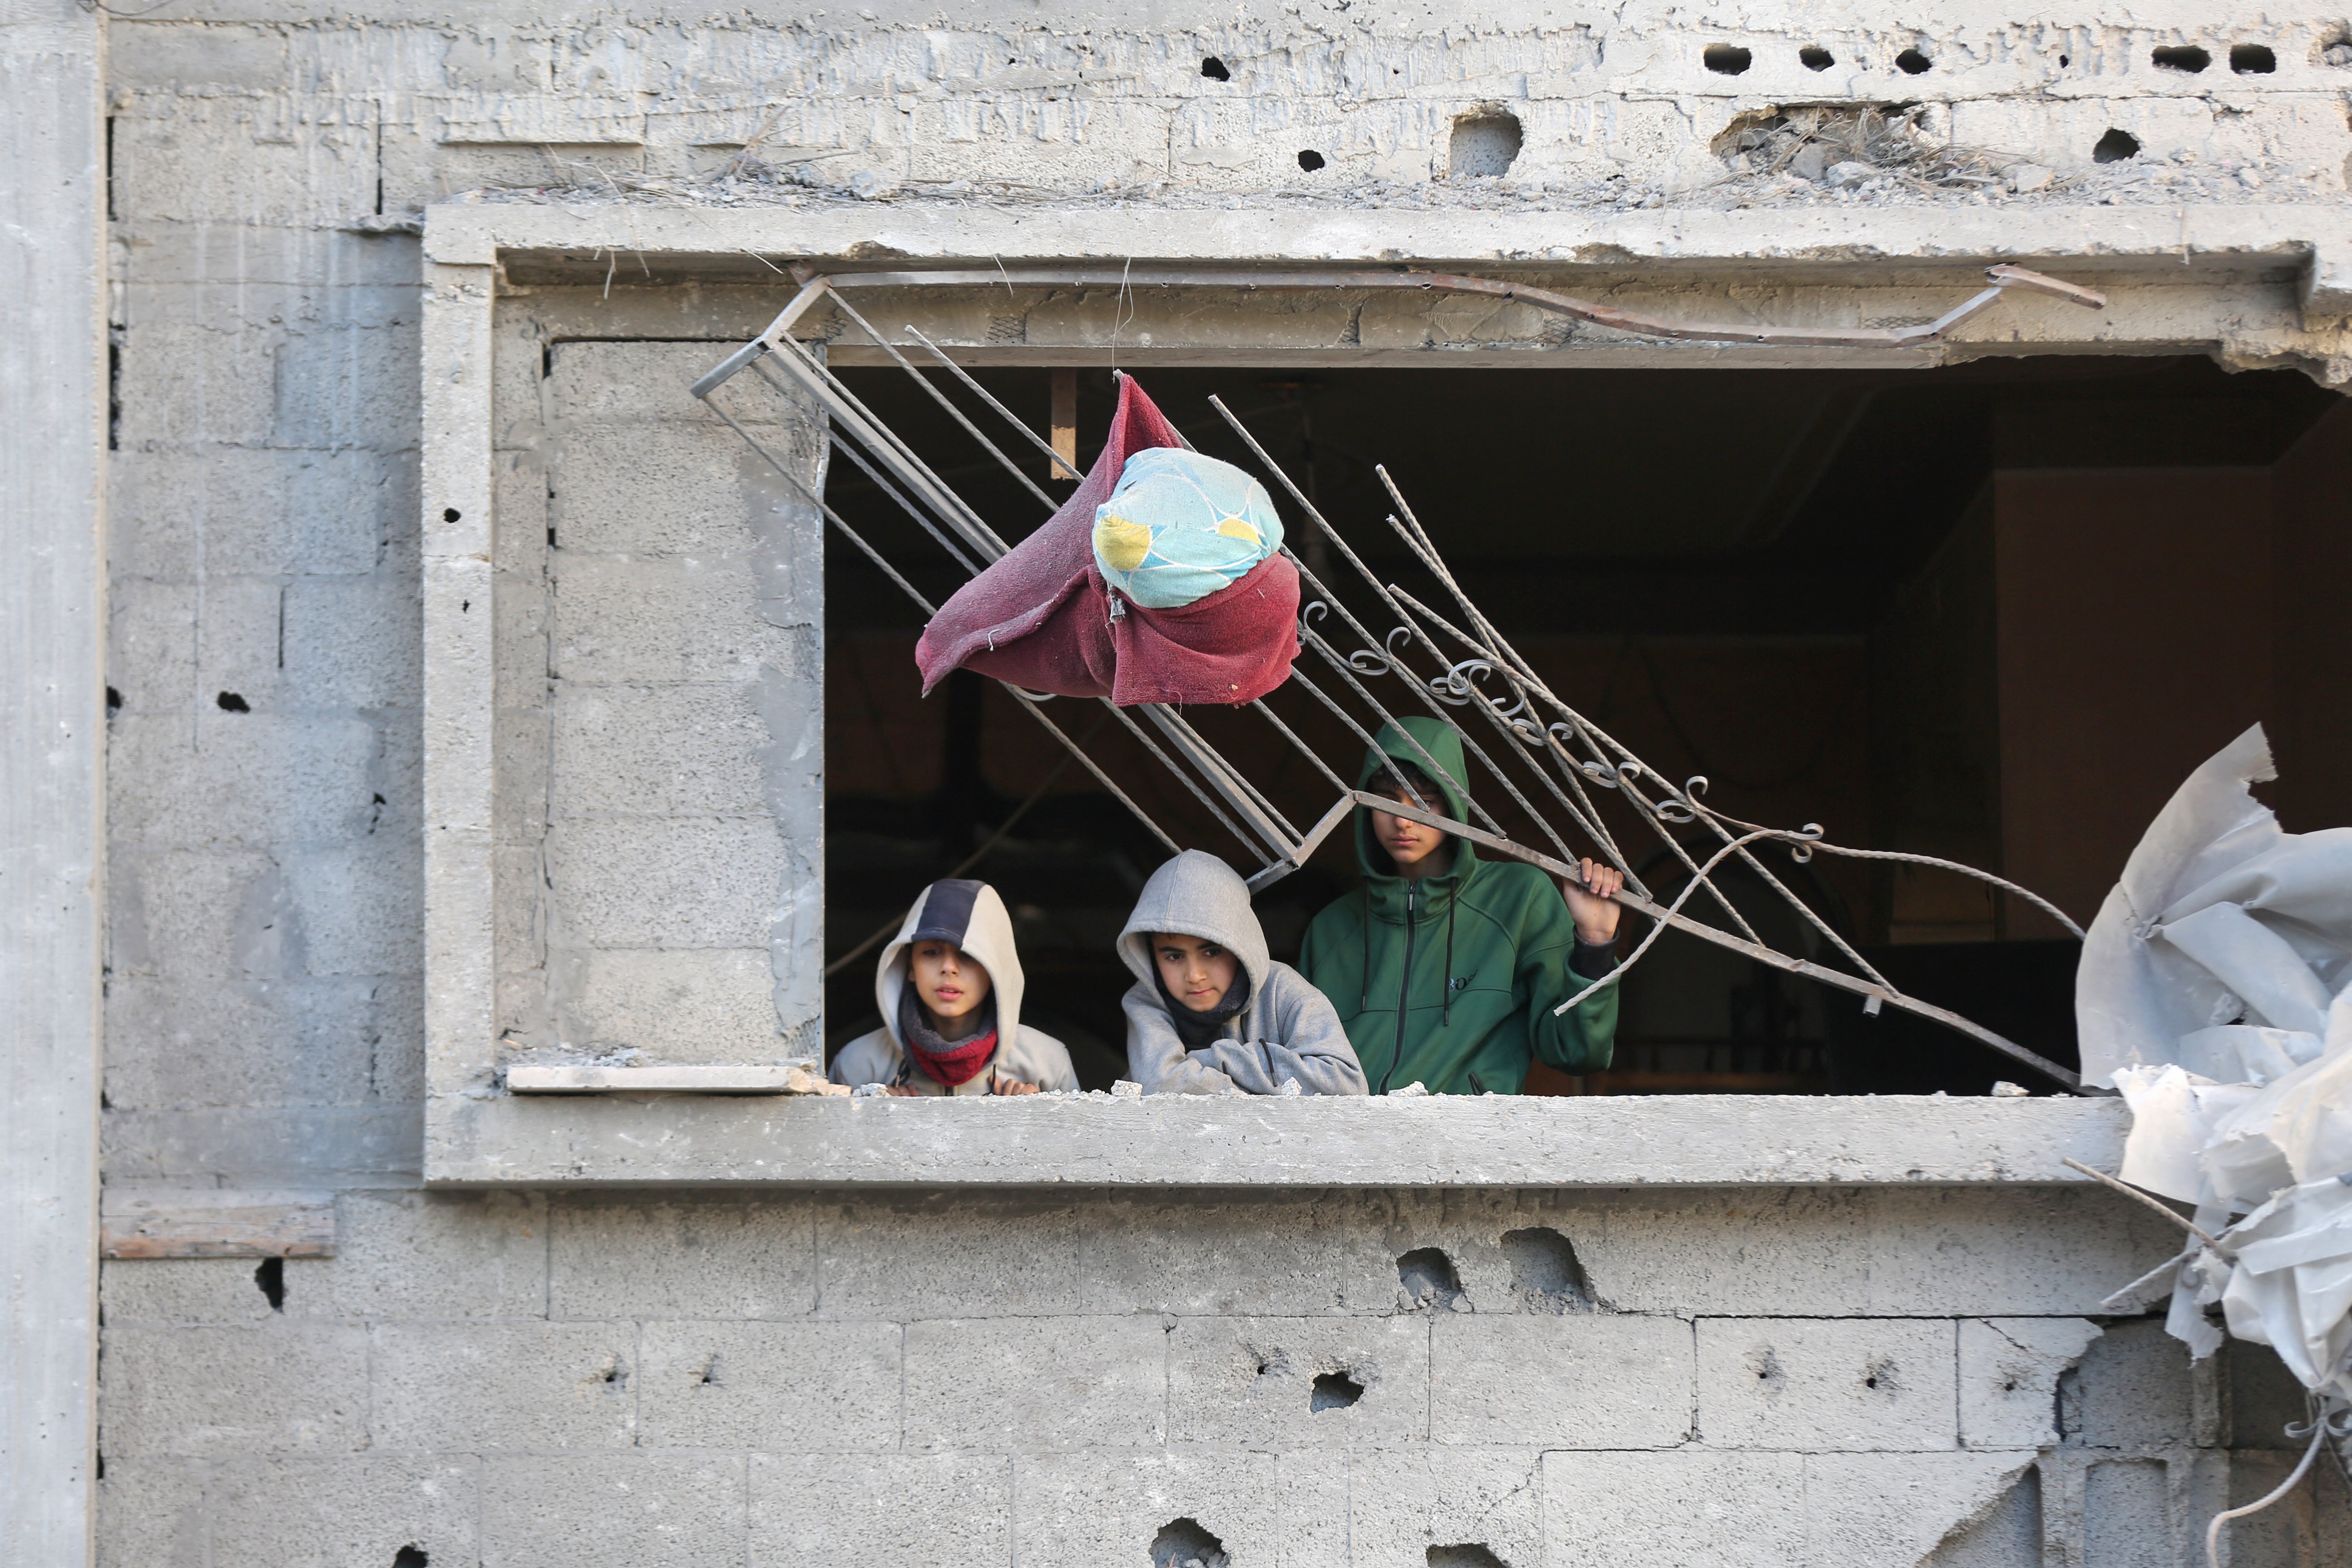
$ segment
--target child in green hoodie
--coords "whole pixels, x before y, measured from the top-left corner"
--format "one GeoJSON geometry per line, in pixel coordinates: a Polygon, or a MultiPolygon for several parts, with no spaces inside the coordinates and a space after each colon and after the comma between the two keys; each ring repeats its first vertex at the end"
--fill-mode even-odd
{"type": "MultiPolygon", "coordinates": [[[[1433,1093],[1518,1093],[1534,1059],[1574,1074],[1604,1069],[1612,1060],[1619,1002],[1615,984],[1600,990],[1562,1016],[1552,1012],[1559,1003],[1613,972],[1622,872],[1590,859],[1581,862],[1582,886],[1557,884],[1536,868],[1517,861],[1480,859],[1473,844],[1388,813],[1359,808],[1353,827],[1364,887],[1321,910],[1307,927],[1297,967],[1336,1005],[1375,1095],[1420,1081],[1433,1093]]],[[[1411,804],[1407,784],[1435,814],[1467,821],[1464,752],[1457,734],[1435,719],[1414,716],[1383,728],[1360,772],[1359,788],[1411,804]],[[1444,776],[1432,779],[1424,752],[1444,776]]]]}

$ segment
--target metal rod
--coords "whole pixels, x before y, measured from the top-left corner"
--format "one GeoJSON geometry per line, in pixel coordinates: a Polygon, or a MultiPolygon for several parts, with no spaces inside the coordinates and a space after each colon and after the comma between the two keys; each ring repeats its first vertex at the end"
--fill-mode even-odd
{"type": "Polygon", "coordinates": [[[1041,724],[1123,805],[1173,854],[1181,854],[1181,847],[1146,813],[1045,713],[1039,702],[1028,693],[1009,683],[999,681],[999,685],[1011,693],[1037,721],[1041,724]]]}
{"type": "Polygon", "coordinates": [[[1274,858],[1285,855],[1296,837],[1273,822],[1243,790],[1237,789],[1229,775],[1229,766],[1162,704],[1136,704],[1172,745],[1244,821],[1247,822],[1274,858]]]}
{"type": "Polygon", "coordinates": [[[1333,786],[1344,792],[1351,787],[1273,710],[1262,697],[1249,704],[1280,732],[1320,772],[1333,786]]]}
{"type": "MultiPolygon", "coordinates": [[[[783,353],[776,357],[794,373],[869,452],[962,538],[984,562],[994,562],[1009,548],[951,489],[864,405],[862,401],[798,342],[787,336],[783,353]]],[[[761,361],[753,363],[755,371],[762,368],[761,361]]]]}
{"type": "MultiPolygon", "coordinates": [[[[832,274],[824,280],[832,287],[991,287],[1025,282],[1039,287],[1232,289],[1248,292],[1393,289],[1480,295],[1513,301],[1618,331],[1664,339],[1793,346],[1913,348],[1941,338],[1957,321],[1932,321],[1902,328],[1822,329],[1677,321],[1597,303],[1521,282],[1425,271],[1225,271],[1204,268],[1003,267],[993,270],[910,271],[832,274]]],[[[2104,308],[2104,297],[2032,274],[2035,281],[1987,269],[1997,288],[2025,285],[2093,309],[2104,308]]]]}
{"type": "MultiPolygon", "coordinates": [[[[1276,476],[1292,498],[1322,531],[1323,536],[1338,548],[1393,613],[1440,658],[1444,657],[1393,601],[1379,579],[1311,501],[1219,398],[1213,395],[1208,401],[1269,471],[1276,476]]],[[[1390,654],[1382,657],[1394,667],[1404,670],[1407,684],[1427,709],[1454,732],[1471,754],[1475,755],[1528,818],[1537,823],[1565,856],[1569,850],[1547,818],[1534,809],[1506,773],[1466,732],[1445,715],[1442,706],[1423,683],[1390,654]]],[[[1371,705],[1434,766],[1435,759],[1376,701],[1371,705]]],[[[1307,581],[1313,583],[1328,603],[1335,600],[1315,577],[1304,563],[1286,548],[1285,552],[1307,581]]],[[[1496,826],[1495,819],[1482,809],[1462,781],[1452,781],[1470,804],[1472,810],[1496,826]]],[[[1343,606],[1338,606],[1344,618],[1354,621],[1343,606]]],[[[1358,627],[1369,645],[1372,638],[1358,627]]],[[[1372,701],[1360,686],[1359,694],[1372,701]]],[[[1433,776],[1443,775],[1442,766],[1433,776]]],[[[1385,651],[1385,642],[1377,645],[1385,651]]]]}
{"type": "Polygon", "coordinates": [[[910,324],[905,330],[965,385],[1023,435],[1054,464],[1075,480],[1082,479],[1082,476],[1047,443],[1036,437],[1032,429],[1008,409],[951,358],[910,324]]]}
{"type": "Polygon", "coordinates": [[[934,521],[897,488],[852,444],[836,434],[827,431],[830,444],[857,468],[885,494],[894,501],[969,574],[977,575],[980,568],[973,563],[961,547],[940,530],[934,521]]]}
{"type": "Polygon", "coordinates": [[[805,485],[722,408],[705,398],[706,404],[791,484],[822,510],[824,516],[856,545],[929,616],[936,613],[936,608],[817,493],[805,485]]]}
{"type": "Polygon", "coordinates": [[[752,372],[787,402],[800,396],[814,398],[828,413],[828,438],[945,549],[968,573],[976,574],[980,568],[963,552],[966,545],[985,556],[985,547],[971,538],[961,519],[933,500],[919,507],[882,477],[881,471],[857,449],[859,443],[878,454],[880,449],[858,416],[840,404],[822,380],[813,380],[802,365],[789,355],[781,358],[786,371],[798,384],[798,391],[784,385],[763,363],[754,363],[752,372]],[[950,542],[933,518],[941,519],[963,542],[962,546],[950,542]],[[841,435],[844,428],[860,437],[855,445],[841,435]]]}
{"type": "Polygon", "coordinates": [[[2149,1194],[2071,1157],[2062,1157],[2062,1163],[2141,1204],[2197,1237],[2207,1247],[2226,1259],[2235,1259],[2235,1250],[2149,1194]]]}
{"type": "MultiPolygon", "coordinates": [[[[1786,955],[1698,922],[1630,892],[1620,891],[1614,900],[1625,908],[1769,965],[1863,995],[1938,1022],[1998,1050],[2074,1090],[2084,1088],[2078,1074],[1962,1016],[1910,997],[1891,986],[1786,955]]],[[[1387,797],[1355,792],[1356,802],[1459,837],[1571,881],[1580,881],[1576,869],[1508,839],[1387,797]]]]}
{"type": "Polygon", "coordinates": [[[1297,842],[1298,831],[1263,791],[1239,769],[1234,768],[1177,709],[1164,705],[1153,705],[1157,711],[1165,715],[1167,723],[1180,730],[1201,754],[1217,763],[1220,771],[1228,775],[1234,785],[1255,802],[1267,821],[1281,830],[1282,842],[1285,847],[1297,842]]]}
{"type": "Polygon", "coordinates": [[[1125,710],[1105,698],[1099,700],[1160,764],[1198,799],[1215,819],[1246,852],[1256,856],[1264,853],[1253,840],[1191,776],[1185,770],[1177,765],[1125,710]]]}
{"type": "Polygon", "coordinates": [[[846,298],[835,294],[840,308],[908,374],[1019,482],[1046,507],[1049,515],[1058,508],[1058,503],[1032,480],[950,401],[848,303],[846,298]]]}

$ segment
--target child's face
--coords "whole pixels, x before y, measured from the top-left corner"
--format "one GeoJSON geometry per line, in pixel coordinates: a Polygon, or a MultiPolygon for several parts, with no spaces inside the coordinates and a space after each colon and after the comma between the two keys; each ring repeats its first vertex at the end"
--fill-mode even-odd
{"type": "Polygon", "coordinates": [[[989,995],[992,981],[984,966],[963,952],[956,944],[941,940],[926,940],[911,945],[908,970],[923,1005],[941,1026],[972,1014],[989,995]]]}
{"type": "MultiPolygon", "coordinates": [[[[1402,875],[1411,876],[1449,842],[1447,836],[1437,829],[1375,808],[1370,817],[1374,839],[1388,852],[1402,875]]],[[[1445,815],[1442,804],[1434,795],[1424,792],[1420,807],[1435,815],[1445,815]]],[[[1403,804],[1412,805],[1402,790],[1381,790],[1382,794],[1403,804]]],[[[1433,862],[1431,870],[1438,869],[1433,862]]]]}
{"type": "Polygon", "coordinates": [[[1202,1012],[1212,1010],[1233,984],[1238,969],[1238,959],[1230,951],[1204,939],[1174,933],[1155,933],[1151,942],[1160,978],[1171,994],[1190,1011],[1202,1012]]]}

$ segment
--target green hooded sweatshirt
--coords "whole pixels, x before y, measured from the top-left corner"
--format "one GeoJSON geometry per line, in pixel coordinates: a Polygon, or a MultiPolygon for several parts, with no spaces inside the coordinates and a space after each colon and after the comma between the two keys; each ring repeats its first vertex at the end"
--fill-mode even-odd
{"type": "MultiPolygon", "coordinates": [[[[1375,1095],[1420,1081],[1433,1093],[1519,1093],[1533,1058],[1574,1074],[1601,1070],[1612,1060],[1619,1005],[1618,986],[1608,985],[1564,1015],[1553,1015],[1557,1004],[1615,968],[1614,949],[1580,946],[1565,900],[1549,876],[1524,862],[1480,859],[1473,844],[1456,837],[1450,875],[1410,880],[1395,875],[1394,862],[1373,837],[1367,809],[1358,809],[1353,825],[1364,887],[1321,910],[1306,931],[1297,968],[1334,1003],[1375,1095]]],[[[1470,820],[1458,782],[1467,777],[1460,738],[1435,719],[1414,716],[1399,721],[1439,764],[1446,816],[1470,820]]],[[[1392,760],[1434,774],[1419,749],[1389,725],[1360,770],[1360,789],[1392,760]]]]}

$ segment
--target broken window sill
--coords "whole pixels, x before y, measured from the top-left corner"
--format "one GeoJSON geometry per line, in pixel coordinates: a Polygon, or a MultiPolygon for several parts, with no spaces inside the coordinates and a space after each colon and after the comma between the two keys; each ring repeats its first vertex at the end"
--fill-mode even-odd
{"type": "Polygon", "coordinates": [[[428,1113],[425,1178],[433,1186],[772,1186],[1532,1187],[2057,1184],[2087,1181],[2061,1163],[2069,1157],[2111,1171],[2119,1163],[2129,1111],[2115,1098],[1775,1097],[1771,1096],[1294,1098],[1060,1095],[940,1100],[638,1089],[435,1099],[428,1113]]]}

